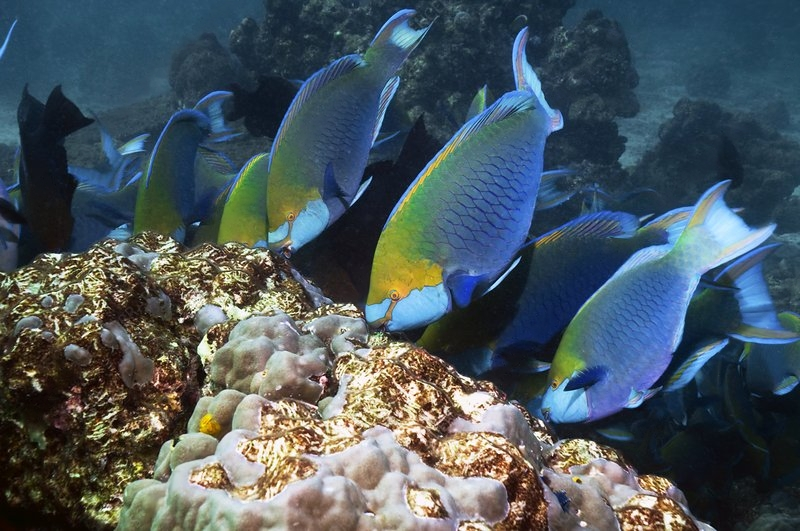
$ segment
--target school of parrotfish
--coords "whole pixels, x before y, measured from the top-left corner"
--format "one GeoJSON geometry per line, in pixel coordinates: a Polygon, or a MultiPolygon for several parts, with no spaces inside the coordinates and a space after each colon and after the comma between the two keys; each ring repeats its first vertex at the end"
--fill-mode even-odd
{"type": "MultiPolygon", "coordinates": [[[[764,279],[762,264],[775,245],[762,246],[776,226],[750,227],[724,201],[728,180],[712,186],[694,206],[675,209],[649,221],[621,211],[592,211],[538,237],[529,235],[535,210],[560,203],[544,187],[566,171],[544,172],[544,150],[547,137],[565,126],[560,112],[547,104],[540,82],[526,57],[528,30],[523,28],[511,48],[515,88],[488,104],[485,87],[479,91],[466,122],[417,175],[387,215],[372,256],[368,293],[361,302],[371,327],[389,332],[425,329],[418,343],[473,375],[509,374],[526,378],[525,402],[531,412],[557,424],[595,421],[640,404],[657,394],[676,393],[692,381],[707,362],[732,344],[742,345],[741,365],[752,394],[788,394],[800,380],[800,326],[794,313],[776,314],[764,279]]],[[[219,149],[236,133],[224,119],[223,104],[233,94],[217,91],[172,116],[146,155],[144,134],[118,147],[101,125],[101,143],[108,162],[99,168],[68,167],[63,138],[92,122],[56,86],[44,104],[25,91],[18,112],[20,144],[16,167],[18,184],[0,187],[0,267],[8,272],[42,252],[82,252],[101,238],[155,230],[190,245],[208,241],[266,247],[290,259],[344,215],[374,183],[364,173],[379,138],[387,109],[398,88],[402,66],[431,28],[411,28],[412,9],[398,11],[382,26],[363,55],[347,55],[322,68],[302,83],[283,117],[269,151],[256,154],[239,169],[219,149]]],[[[13,24],[0,51],[5,54],[14,28],[13,24]]]]}

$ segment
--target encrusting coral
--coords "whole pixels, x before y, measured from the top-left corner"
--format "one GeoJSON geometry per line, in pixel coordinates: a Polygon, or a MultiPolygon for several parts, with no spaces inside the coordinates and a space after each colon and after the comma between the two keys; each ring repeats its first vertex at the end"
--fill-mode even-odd
{"type": "Polygon", "coordinates": [[[463,377],[449,365],[412,344],[369,332],[359,312],[354,307],[330,304],[316,308],[288,264],[266,252],[236,245],[202,246],[189,252],[168,239],[147,234],[122,244],[105,240],[82,255],[45,255],[0,282],[6,303],[0,316],[4,333],[0,419],[8,451],[3,454],[3,504],[14,514],[39,512],[42,523],[54,517],[71,527],[135,529],[259,529],[295,527],[321,529],[507,529],[634,528],[707,529],[692,517],[679,490],[662,478],[639,476],[614,450],[580,439],[555,442],[545,426],[516,404],[509,404],[492,384],[463,377]],[[119,365],[130,354],[133,363],[119,365]]]}

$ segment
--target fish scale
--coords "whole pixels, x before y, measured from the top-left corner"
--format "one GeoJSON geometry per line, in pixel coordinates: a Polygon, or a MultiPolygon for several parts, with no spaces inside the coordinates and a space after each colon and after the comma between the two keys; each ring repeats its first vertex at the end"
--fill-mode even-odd
{"type": "Polygon", "coordinates": [[[371,326],[382,326],[389,330],[402,330],[426,325],[440,318],[454,307],[469,304],[507,274],[527,238],[542,172],[544,144],[548,135],[562,127],[561,114],[547,104],[533,69],[528,65],[524,50],[528,35],[526,27],[517,36],[512,54],[517,90],[505,93],[493,104],[466,122],[424,168],[397,203],[384,227],[375,251],[365,314],[371,326]]]}

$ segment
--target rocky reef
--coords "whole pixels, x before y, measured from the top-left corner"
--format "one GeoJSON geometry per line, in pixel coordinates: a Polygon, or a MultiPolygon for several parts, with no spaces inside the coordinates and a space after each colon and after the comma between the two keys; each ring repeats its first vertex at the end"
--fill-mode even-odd
{"type": "Polygon", "coordinates": [[[693,518],[679,489],[663,478],[639,475],[616,451],[583,439],[555,441],[545,426],[516,404],[509,404],[492,384],[463,377],[442,361],[409,343],[369,332],[358,310],[329,303],[285,263],[267,252],[230,244],[185,250],[171,240],[148,233],[123,244],[107,239],[80,255],[44,255],[0,282],[3,297],[0,424],[4,432],[3,512],[14,526],[36,527],[58,520],[67,528],[126,529],[203,528],[212,518],[217,529],[250,529],[312,524],[329,528],[532,529],[621,526],[624,530],[657,525],[675,529],[709,528],[693,518]]]}
{"type": "MultiPolygon", "coordinates": [[[[594,170],[605,175],[617,171],[616,162],[623,151],[625,139],[619,135],[614,117],[631,116],[639,110],[633,89],[638,82],[624,34],[619,25],[607,19],[598,11],[589,12],[575,28],[567,29],[560,24],[563,17],[575,0],[539,0],[520,2],[454,3],[435,0],[417,2],[414,6],[418,13],[413,23],[419,26],[433,23],[432,29],[401,71],[401,83],[394,107],[413,118],[425,112],[430,132],[443,142],[462,124],[469,105],[477,90],[486,83],[495,97],[514,87],[510,62],[514,34],[526,24],[531,28],[530,60],[541,75],[544,91],[552,105],[563,112],[568,126],[548,142],[547,164],[556,166],[584,160],[602,167],[594,170]]],[[[373,34],[394,11],[394,7],[375,2],[342,2],[322,0],[300,3],[284,0],[265,2],[267,16],[261,23],[246,18],[230,35],[230,48],[253,77],[272,75],[303,79],[338,57],[365,50],[373,34]]],[[[389,116],[386,127],[398,127],[398,118],[389,116]]]]}

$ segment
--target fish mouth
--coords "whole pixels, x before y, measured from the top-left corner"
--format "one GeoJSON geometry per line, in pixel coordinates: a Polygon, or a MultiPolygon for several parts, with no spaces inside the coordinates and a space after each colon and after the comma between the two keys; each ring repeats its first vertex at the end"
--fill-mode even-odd
{"type": "Polygon", "coordinates": [[[389,331],[389,324],[392,318],[392,313],[398,301],[396,300],[392,300],[383,316],[377,319],[367,322],[374,329],[384,331],[389,331]]]}

